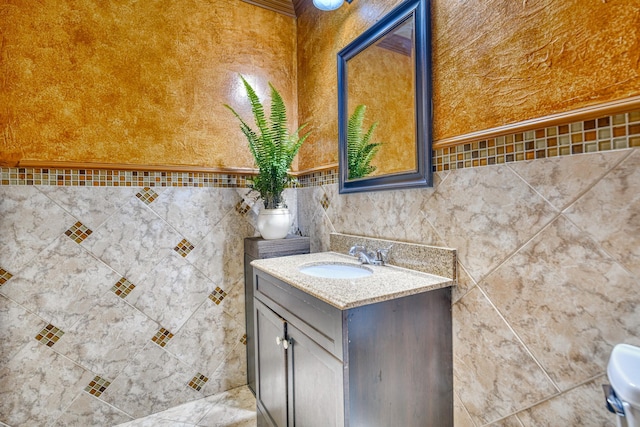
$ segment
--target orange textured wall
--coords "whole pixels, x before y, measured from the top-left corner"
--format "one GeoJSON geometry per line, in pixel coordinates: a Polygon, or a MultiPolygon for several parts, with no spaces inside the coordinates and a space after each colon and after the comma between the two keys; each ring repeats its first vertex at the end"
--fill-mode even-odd
{"type": "MultiPolygon", "coordinates": [[[[442,139],[640,94],[640,0],[523,0],[432,0],[432,42],[434,113],[434,140],[442,139]]],[[[298,20],[298,35],[299,121],[313,121],[315,132],[301,151],[300,169],[305,169],[337,162],[337,98],[336,53],[401,1],[382,0],[356,1],[333,12],[319,12],[307,4],[298,20]]]]}
{"type": "Polygon", "coordinates": [[[14,0],[0,5],[0,164],[14,165],[21,160],[100,162],[151,165],[178,165],[224,167],[253,167],[253,161],[236,121],[222,103],[230,103],[250,120],[251,114],[237,75],[241,72],[265,95],[269,80],[280,90],[293,118],[297,115],[295,48],[296,38],[294,19],[236,0],[199,0],[170,2],[123,0],[117,1],[83,0],[46,0],[41,2],[14,0]]]}

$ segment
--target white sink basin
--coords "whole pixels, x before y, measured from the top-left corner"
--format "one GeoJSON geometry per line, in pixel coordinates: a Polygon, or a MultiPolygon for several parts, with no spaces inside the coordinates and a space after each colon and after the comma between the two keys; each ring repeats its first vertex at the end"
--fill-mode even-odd
{"type": "Polygon", "coordinates": [[[323,264],[314,264],[300,267],[300,272],[310,276],[335,279],[353,279],[366,277],[372,275],[373,271],[365,267],[351,264],[327,263],[323,264]]]}

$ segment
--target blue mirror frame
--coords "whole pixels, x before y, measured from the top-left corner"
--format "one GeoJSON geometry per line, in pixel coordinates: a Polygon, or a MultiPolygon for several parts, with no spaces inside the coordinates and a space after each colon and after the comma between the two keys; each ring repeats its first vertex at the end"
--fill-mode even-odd
{"type": "Polygon", "coordinates": [[[432,171],[432,116],[430,0],[406,0],[339,52],[337,56],[338,82],[339,158],[339,193],[347,193],[433,186],[432,171]],[[415,21],[415,99],[415,111],[416,169],[405,173],[376,176],[354,180],[348,180],[347,159],[347,126],[349,115],[347,110],[348,102],[348,61],[362,51],[380,39],[413,14],[415,21]]]}

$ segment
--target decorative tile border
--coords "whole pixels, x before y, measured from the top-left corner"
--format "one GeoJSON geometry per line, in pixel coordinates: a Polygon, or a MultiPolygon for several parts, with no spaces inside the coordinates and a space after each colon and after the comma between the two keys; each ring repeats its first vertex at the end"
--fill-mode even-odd
{"type": "Polygon", "coordinates": [[[106,186],[141,187],[205,187],[228,188],[243,188],[247,186],[247,180],[251,176],[225,174],[147,171],[70,169],[9,168],[0,166],[0,185],[42,185],[65,186],[87,186],[102,187],[106,186]]]}
{"type": "MultiPolygon", "coordinates": [[[[640,110],[598,118],[521,132],[440,149],[433,150],[433,171],[435,172],[562,156],[640,147],[640,110]]],[[[97,186],[112,186],[143,187],[147,191],[154,187],[192,187],[247,188],[251,175],[147,171],[17,168],[0,167],[0,186],[11,185],[97,186]]],[[[312,187],[338,183],[339,171],[336,167],[299,176],[291,188],[312,187]]],[[[244,205],[236,209],[246,209],[244,205]]]]}
{"type": "Polygon", "coordinates": [[[553,157],[640,147],[640,111],[630,112],[567,124],[528,131],[474,142],[452,147],[434,150],[433,171],[442,171],[553,157]]]}

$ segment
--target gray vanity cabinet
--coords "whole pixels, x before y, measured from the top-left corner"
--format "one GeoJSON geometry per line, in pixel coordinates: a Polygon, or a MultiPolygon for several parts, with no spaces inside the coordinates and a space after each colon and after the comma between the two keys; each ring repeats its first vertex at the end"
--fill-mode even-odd
{"type": "Polygon", "coordinates": [[[430,426],[447,427],[453,425],[453,412],[450,287],[367,305],[341,310],[302,291],[258,269],[254,269],[254,327],[256,334],[256,395],[258,414],[258,426],[279,427],[387,427],[391,426],[418,427],[430,426]]]}

